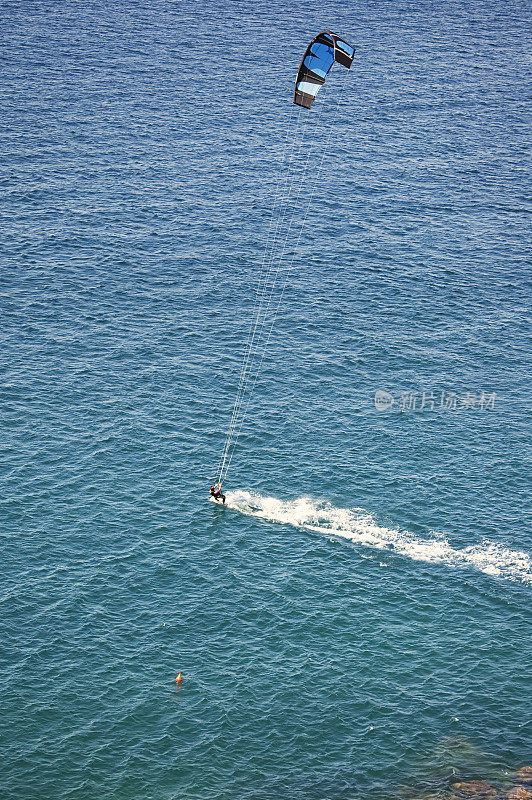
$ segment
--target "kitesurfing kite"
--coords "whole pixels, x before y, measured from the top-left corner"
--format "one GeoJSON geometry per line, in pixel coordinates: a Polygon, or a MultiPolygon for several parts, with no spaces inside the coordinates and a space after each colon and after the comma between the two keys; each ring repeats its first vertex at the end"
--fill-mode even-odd
{"type": "Polygon", "coordinates": [[[336,62],[350,69],[354,56],[354,48],[338,36],[328,31],[324,31],[314,38],[305,52],[298,71],[294,91],[294,103],[305,108],[310,108],[333,65],[336,62]]]}
{"type": "MultiPolygon", "coordinates": [[[[286,264],[286,245],[296,215],[299,198],[305,179],[310,153],[308,155],[304,169],[294,166],[303,144],[302,135],[297,148],[299,121],[298,116],[295,135],[292,139],[287,173],[281,184],[278,207],[275,197],[270,222],[270,229],[264,255],[250,328],[229,427],[209,496],[213,502],[225,504],[225,496],[222,492],[222,485],[226,478],[270,337],[294,258],[294,253],[286,264]],[[286,222],[286,214],[296,182],[296,175],[301,175],[295,203],[286,222]],[[287,232],[281,236],[284,225],[287,232]],[[276,291],[278,296],[272,307],[276,291]],[[294,157],[295,146],[298,152],[294,157]]],[[[349,70],[353,61],[355,49],[343,39],[330,31],[323,31],[310,42],[303,56],[295,82],[293,104],[301,108],[310,109],[335,62],[349,70]]],[[[319,176],[319,170],[311,192],[293,252],[298,245],[319,176]]],[[[321,168],[335,119],[331,123],[325,144],[322,148],[321,168]]],[[[338,97],[336,111],[340,101],[338,97]]]]}

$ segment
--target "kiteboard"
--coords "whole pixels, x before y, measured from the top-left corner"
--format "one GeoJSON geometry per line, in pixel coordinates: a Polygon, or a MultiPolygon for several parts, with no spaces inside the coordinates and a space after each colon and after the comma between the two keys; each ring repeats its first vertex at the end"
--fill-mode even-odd
{"type": "Polygon", "coordinates": [[[210,495],[208,499],[209,499],[210,502],[212,502],[216,504],[224,505],[224,504],[221,498],[215,498],[214,496],[210,495]]]}

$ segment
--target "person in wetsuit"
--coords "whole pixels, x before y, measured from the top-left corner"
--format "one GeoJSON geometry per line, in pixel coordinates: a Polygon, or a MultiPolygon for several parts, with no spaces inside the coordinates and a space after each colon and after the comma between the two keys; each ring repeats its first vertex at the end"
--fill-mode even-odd
{"type": "Polygon", "coordinates": [[[221,483],[216,483],[210,487],[210,495],[214,497],[217,500],[221,498],[224,505],[226,500],[226,496],[222,494],[221,489],[221,483]]]}

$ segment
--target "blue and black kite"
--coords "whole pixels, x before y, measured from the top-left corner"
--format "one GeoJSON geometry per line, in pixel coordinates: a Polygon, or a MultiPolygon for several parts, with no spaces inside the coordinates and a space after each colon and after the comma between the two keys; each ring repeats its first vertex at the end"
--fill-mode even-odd
{"type": "Polygon", "coordinates": [[[335,61],[350,69],[354,56],[354,48],[338,36],[329,31],[324,31],[314,38],[308,47],[303,57],[296,79],[293,103],[306,108],[310,108],[321,85],[325,84],[325,79],[335,61]]]}

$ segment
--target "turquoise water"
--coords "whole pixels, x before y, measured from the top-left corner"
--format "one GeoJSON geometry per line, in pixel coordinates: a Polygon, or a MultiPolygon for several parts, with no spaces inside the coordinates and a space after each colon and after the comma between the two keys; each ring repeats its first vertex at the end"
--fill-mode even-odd
{"type": "Polygon", "coordinates": [[[482,778],[508,787],[513,770],[532,760],[530,695],[532,547],[530,539],[529,228],[530,8],[524,3],[349,3],[256,6],[242,3],[120,3],[25,2],[2,4],[2,198],[1,347],[2,793],[4,798],[300,798],[304,800],[407,797],[429,791],[445,798],[452,781],[482,778]],[[358,47],[351,72],[336,70],[301,125],[317,146],[308,167],[319,184],[299,246],[290,239],[291,274],[226,483],[228,509],[206,500],[231,416],[287,130],[297,121],[290,105],[293,78],[307,41],[328,26],[358,47]],[[321,172],[320,141],[335,121],[321,172]],[[376,409],[375,393],[386,391],[384,407],[376,409]]]}

